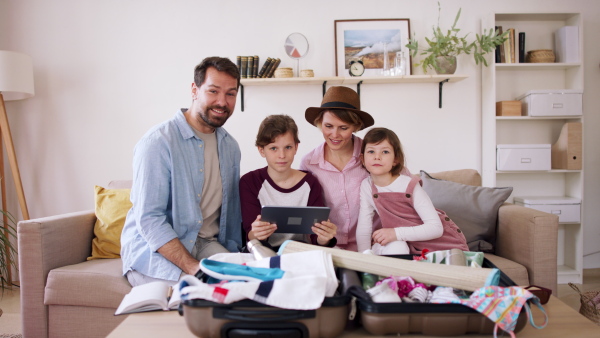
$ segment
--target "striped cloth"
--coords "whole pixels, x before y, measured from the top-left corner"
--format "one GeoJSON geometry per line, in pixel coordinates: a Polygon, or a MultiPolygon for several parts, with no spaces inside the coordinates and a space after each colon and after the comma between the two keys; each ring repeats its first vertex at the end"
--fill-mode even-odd
{"type": "Polygon", "coordinates": [[[515,337],[514,332],[515,327],[522,308],[525,307],[531,325],[537,328],[542,328],[546,326],[548,318],[538,298],[530,292],[520,287],[510,287],[488,286],[475,290],[468,299],[432,299],[431,303],[455,303],[464,305],[474,309],[487,317],[495,323],[494,334],[495,338],[497,335],[497,327],[509,333],[511,337],[515,337]],[[545,321],[541,326],[537,326],[533,321],[530,311],[528,300],[542,310],[545,316],[545,321]]]}

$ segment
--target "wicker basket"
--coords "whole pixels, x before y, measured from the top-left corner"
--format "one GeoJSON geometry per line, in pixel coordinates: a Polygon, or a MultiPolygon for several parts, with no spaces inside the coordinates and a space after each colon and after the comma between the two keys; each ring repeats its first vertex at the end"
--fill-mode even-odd
{"type": "Polygon", "coordinates": [[[284,67],[282,68],[277,68],[274,73],[274,77],[277,78],[289,78],[293,77],[293,72],[292,68],[284,67]]]}
{"type": "Polygon", "coordinates": [[[538,50],[532,50],[527,52],[526,58],[526,62],[531,63],[554,63],[555,61],[555,55],[553,51],[554,50],[546,49],[542,49],[538,50]]]}
{"type": "Polygon", "coordinates": [[[300,77],[314,77],[314,71],[311,69],[305,69],[300,71],[300,77]]]}
{"type": "Polygon", "coordinates": [[[572,283],[568,283],[569,286],[577,292],[580,296],[580,300],[581,306],[579,312],[586,317],[595,323],[596,325],[600,325],[600,291],[593,291],[581,292],[577,286],[572,283]]]}

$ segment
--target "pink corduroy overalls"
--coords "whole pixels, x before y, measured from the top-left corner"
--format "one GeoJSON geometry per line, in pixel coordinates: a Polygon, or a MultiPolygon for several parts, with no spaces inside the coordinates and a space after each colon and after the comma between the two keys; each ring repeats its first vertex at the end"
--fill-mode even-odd
{"type": "MultiPolygon", "coordinates": [[[[423,222],[417,213],[414,207],[413,191],[417,183],[422,185],[421,179],[417,176],[413,176],[404,193],[396,192],[379,192],[371,179],[371,186],[373,195],[373,199],[383,226],[385,228],[390,228],[416,226],[422,225],[423,222]]],[[[465,251],[469,251],[464,235],[458,226],[447,216],[445,212],[436,208],[444,229],[442,236],[438,238],[426,241],[407,241],[411,254],[421,254],[422,249],[427,249],[430,251],[447,250],[457,248],[465,251]]]]}

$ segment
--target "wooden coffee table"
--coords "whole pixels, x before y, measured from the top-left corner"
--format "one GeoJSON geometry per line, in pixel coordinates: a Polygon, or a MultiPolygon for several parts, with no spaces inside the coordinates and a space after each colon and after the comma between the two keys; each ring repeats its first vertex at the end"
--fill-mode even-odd
{"type": "MultiPolygon", "coordinates": [[[[552,295],[550,300],[544,307],[549,317],[549,322],[545,329],[536,329],[529,324],[517,334],[518,338],[531,337],[546,338],[551,337],[600,337],[600,327],[552,295]]],[[[184,317],[180,316],[177,311],[153,312],[130,314],[108,337],[113,338],[127,338],[139,336],[148,337],[195,337],[187,328],[184,317]]],[[[345,331],[340,337],[356,338],[370,336],[363,328],[351,331],[345,331]]],[[[542,324],[543,316],[537,308],[532,310],[536,324],[542,324]]],[[[489,338],[491,335],[469,335],[470,338],[483,337],[489,338]]],[[[401,337],[427,337],[422,335],[403,335],[401,337]]]]}

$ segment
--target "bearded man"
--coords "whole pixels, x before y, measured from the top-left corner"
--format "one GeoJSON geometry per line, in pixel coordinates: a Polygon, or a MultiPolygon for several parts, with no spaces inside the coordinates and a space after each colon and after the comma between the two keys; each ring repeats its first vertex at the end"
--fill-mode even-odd
{"type": "Polygon", "coordinates": [[[221,252],[238,252],[241,246],[241,217],[239,193],[239,171],[241,155],[238,143],[222,126],[233,113],[240,82],[240,74],[236,65],[226,58],[208,57],[195,67],[194,80],[191,86],[192,103],[189,109],[180,109],[173,118],[154,127],[145,134],[135,147],[133,159],[133,180],[131,192],[132,207],[127,215],[121,238],[121,255],[123,262],[123,273],[133,286],[159,280],[175,284],[183,274],[195,274],[199,269],[199,260],[221,252]]]}

